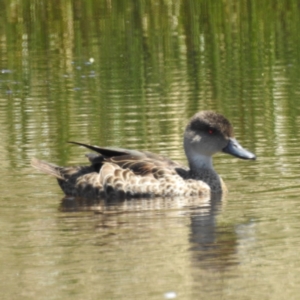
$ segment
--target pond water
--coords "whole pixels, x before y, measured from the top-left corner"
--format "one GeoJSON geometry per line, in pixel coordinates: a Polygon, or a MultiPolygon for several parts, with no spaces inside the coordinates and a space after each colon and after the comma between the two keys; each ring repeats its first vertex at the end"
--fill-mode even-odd
{"type": "Polygon", "coordinates": [[[1,262],[0,281],[1,299],[290,299],[297,299],[300,291],[300,262],[298,251],[300,240],[300,184],[299,165],[300,111],[299,106],[300,84],[300,9],[297,1],[182,1],[178,0],[144,1],[13,1],[7,0],[0,14],[0,137],[0,174],[1,178],[0,223],[1,262]],[[63,195],[55,180],[30,168],[30,159],[36,157],[60,165],[86,164],[85,149],[66,143],[70,140],[100,145],[146,150],[162,154],[186,164],[182,146],[182,135],[187,121],[195,112],[208,109],[217,111],[228,117],[234,126],[236,136],[242,145],[257,155],[257,161],[245,161],[223,154],[214,157],[214,166],[229,187],[229,193],[220,202],[213,199],[141,199],[108,205],[103,203],[62,202],[63,195]]]}

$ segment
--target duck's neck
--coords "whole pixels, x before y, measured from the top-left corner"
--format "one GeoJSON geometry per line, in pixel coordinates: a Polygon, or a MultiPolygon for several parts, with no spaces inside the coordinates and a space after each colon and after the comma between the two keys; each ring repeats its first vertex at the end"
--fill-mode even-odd
{"type": "Polygon", "coordinates": [[[216,193],[222,192],[225,187],[226,191],[226,185],[223,186],[222,180],[219,176],[215,171],[213,167],[212,160],[212,156],[208,156],[191,151],[191,149],[187,149],[190,151],[185,151],[189,162],[190,171],[188,173],[190,179],[201,180],[208,184],[211,188],[211,192],[216,193]]]}
{"type": "Polygon", "coordinates": [[[194,154],[195,153],[190,153],[189,157],[188,155],[189,166],[191,171],[196,172],[204,169],[209,170],[213,170],[212,157],[199,154],[200,153],[194,154]]]}

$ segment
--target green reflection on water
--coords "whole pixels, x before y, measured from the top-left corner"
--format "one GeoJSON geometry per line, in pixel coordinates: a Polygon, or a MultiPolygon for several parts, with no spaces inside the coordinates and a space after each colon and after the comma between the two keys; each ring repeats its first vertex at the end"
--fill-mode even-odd
{"type": "MultiPolygon", "coordinates": [[[[176,116],[183,124],[191,114],[200,109],[213,109],[225,113],[237,126],[239,135],[246,136],[250,145],[255,145],[257,139],[254,125],[263,121],[268,135],[273,138],[276,109],[289,116],[289,122],[294,122],[299,86],[298,82],[299,74],[299,10],[296,1],[191,1],[125,1],[118,2],[96,1],[70,1],[42,3],[38,1],[7,2],[1,13],[1,61],[2,119],[10,147],[18,147],[27,143],[36,148],[42,140],[63,163],[70,155],[65,149],[65,141],[69,139],[82,139],[104,143],[117,131],[117,142],[125,146],[129,143],[124,130],[128,126],[126,122],[133,115],[131,134],[140,138],[136,144],[140,146],[153,144],[153,136],[150,142],[147,128],[153,127],[156,135],[171,134],[172,126],[167,122],[160,123],[162,111],[165,120],[176,116]]],[[[27,149],[23,146],[21,152],[27,149]]]]}

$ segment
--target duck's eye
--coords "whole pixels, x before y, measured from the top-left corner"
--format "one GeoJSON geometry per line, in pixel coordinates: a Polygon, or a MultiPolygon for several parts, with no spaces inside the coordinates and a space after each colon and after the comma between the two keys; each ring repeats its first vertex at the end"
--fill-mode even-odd
{"type": "Polygon", "coordinates": [[[208,133],[211,134],[215,133],[214,132],[214,130],[212,129],[208,129],[208,133]]]}

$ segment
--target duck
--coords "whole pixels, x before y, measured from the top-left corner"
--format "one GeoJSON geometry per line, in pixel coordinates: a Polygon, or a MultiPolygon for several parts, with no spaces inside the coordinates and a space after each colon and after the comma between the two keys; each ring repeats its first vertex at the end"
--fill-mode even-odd
{"type": "Polygon", "coordinates": [[[71,141],[69,143],[85,147],[95,152],[86,155],[90,165],[62,167],[36,158],[31,160],[31,165],[38,170],[56,178],[59,185],[66,197],[93,198],[116,199],[147,197],[206,196],[213,193],[225,193],[227,189],[225,183],[214,169],[212,158],[216,153],[221,152],[229,154],[241,159],[250,160],[255,160],[257,156],[241,146],[234,136],[233,127],[226,117],[214,111],[200,111],[190,118],[183,135],[183,146],[188,162],[187,167],[164,156],[146,151],[142,151],[118,148],[112,148],[102,147],[71,141]]]}

